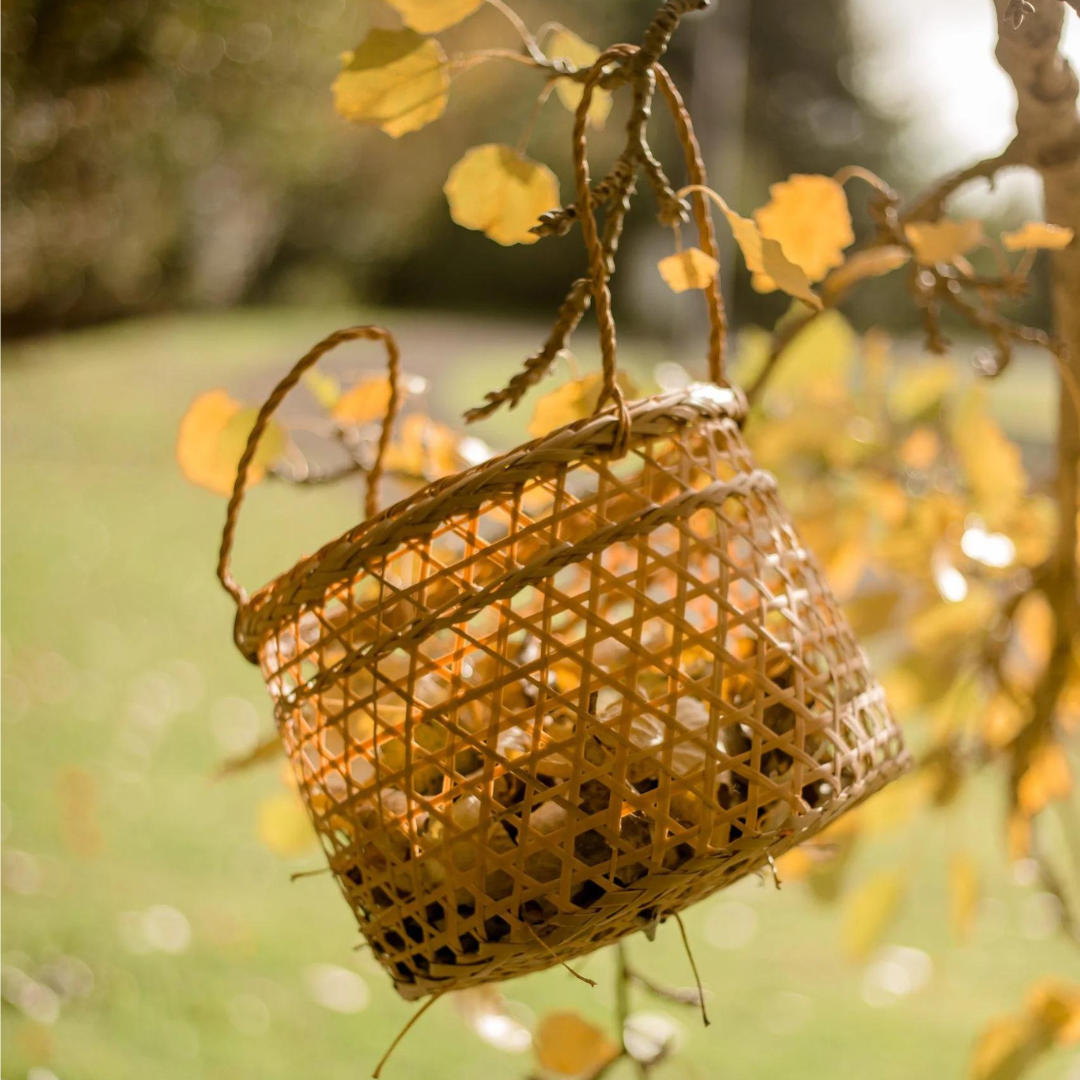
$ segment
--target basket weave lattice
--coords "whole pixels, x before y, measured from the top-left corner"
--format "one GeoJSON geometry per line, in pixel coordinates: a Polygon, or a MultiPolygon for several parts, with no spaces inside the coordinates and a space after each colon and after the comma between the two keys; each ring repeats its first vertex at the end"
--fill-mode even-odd
{"type": "Polygon", "coordinates": [[[664,918],[759,867],[886,783],[906,766],[901,738],[833,597],[778,500],[772,475],[755,468],[739,428],[742,400],[732,391],[701,385],[630,405],[629,453],[616,460],[610,452],[620,424],[614,411],[583,421],[423,491],[359,526],[265,588],[241,608],[237,638],[265,673],[286,749],[334,873],[373,950],[407,998],[521,975],[586,953],[664,918]]]}

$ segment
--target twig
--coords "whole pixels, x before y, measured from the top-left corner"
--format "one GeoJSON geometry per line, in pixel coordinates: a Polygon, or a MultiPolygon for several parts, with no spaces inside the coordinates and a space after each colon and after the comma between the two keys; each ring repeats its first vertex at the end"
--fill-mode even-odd
{"type": "Polygon", "coordinates": [[[575,970],[564,960],[537,934],[533,928],[527,924],[524,924],[538,944],[567,971],[578,980],[593,988],[597,985],[596,981],[588,978],[575,970]]]}
{"type": "Polygon", "coordinates": [[[702,1000],[701,992],[697,988],[683,987],[670,987],[656,982],[635,969],[629,969],[629,976],[631,980],[653,996],[672,1003],[685,1006],[700,1007],[702,1000]]]}
{"type": "Polygon", "coordinates": [[[944,204],[948,197],[965,184],[976,179],[992,179],[1001,169],[1031,164],[1019,138],[1015,138],[1000,154],[986,158],[945,177],[936,183],[901,214],[902,224],[913,221],[936,220],[943,212],[944,204]]]}
{"type": "Polygon", "coordinates": [[[530,58],[542,64],[549,60],[540,48],[537,40],[517,13],[502,0],[485,0],[489,5],[501,13],[512,25],[522,40],[524,46],[530,58]]]}
{"type": "Polygon", "coordinates": [[[376,1066],[372,1074],[373,1080],[378,1080],[383,1068],[394,1051],[405,1036],[419,1020],[439,999],[440,995],[436,994],[430,997],[410,1018],[392,1042],[376,1066]]]}
{"type": "Polygon", "coordinates": [[[708,1027],[710,1023],[706,1008],[704,991],[696,963],[682,919],[679,913],[675,913],[674,918],[677,924],[695,981],[700,1001],[701,1013],[704,1027],[708,1027]]]}

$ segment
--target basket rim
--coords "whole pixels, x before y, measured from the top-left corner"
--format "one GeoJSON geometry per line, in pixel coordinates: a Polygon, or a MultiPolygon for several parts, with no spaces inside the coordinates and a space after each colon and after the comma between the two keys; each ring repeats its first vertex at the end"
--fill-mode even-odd
{"type": "MultiPolygon", "coordinates": [[[[610,452],[617,434],[618,416],[613,407],[598,414],[573,422],[529,442],[455,474],[435,480],[336,537],[263,586],[237,609],[236,639],[245,657],[257,664],[257,650],[269,628],[295,616],[304,607],[323,598],[332,586],[351,575],[358,566],[396,550],[404,540],[431,532],[450,517],[468,508],[481,505],[495,494],[528,482],[544,468],[610,452]]],[[[693,382],[685,387],[628,403],[631,425],[630,446],[669,434],[690,424],[725,419],[741,424],[747,412],[746,398],[738,388],[693,382]]]]}

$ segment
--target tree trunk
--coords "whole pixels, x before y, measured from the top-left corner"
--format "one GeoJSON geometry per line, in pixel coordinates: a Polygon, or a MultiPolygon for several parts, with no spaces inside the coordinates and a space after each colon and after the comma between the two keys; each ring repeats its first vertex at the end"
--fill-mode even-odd
{"type": "MultiPolygon", "coordinates": [[[[1014,83],[1017,94],[1017,131],[1025,159],[1037,169],[1043,181],[1047,221],[1072,228],[1075,235],[1071,246],[1051,256],[1054,334],[1066,347],[1062,362],[1070,368],[1076,383],[1080,383],[1080,114],[1077,109],[1078,78],[1058,49],[1068,8],[1058,0],[1033,0],[1036,10],[1015,30],[1002,19],[1008,0],[995,0],[999,22],[998,62],[1014,83]]],[[[1068,649],[1072,635],[1080,632],[1080,603],[1077,598],[1077,490],[1080,461],[1080,415],[1063,376],[1059,404],[1057,499],[1062,519],[1051,583],[1047,591],[1058,615],[1058,644],[1068,649]]]]}

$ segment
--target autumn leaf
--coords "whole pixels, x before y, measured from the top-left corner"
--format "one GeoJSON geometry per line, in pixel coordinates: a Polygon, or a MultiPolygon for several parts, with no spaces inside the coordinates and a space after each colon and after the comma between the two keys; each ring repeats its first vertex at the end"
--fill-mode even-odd
{"type": "MultiPolygon", "coordinates": [[[[811,283],[822,280],[831,268],[842,266],[844,260],[843,251],[855,241],[846,195],[843,187],[829,176],[796,174],[784,181],[770,186],[770,202],[754,212],[754,219],[763,237],[778,242],[786,259],[803,270],[811,283]]],[[[770,291],[760,285],[758,291],[770,291]]]]}
{"type": "Polygon", "coordinates": [[[504,246],[535,243],[539,237],[529,231],[541,215],[559,205],[559,187],[557,178],[546,166],[525,157],[508,145],[488,144],[470,149],[452,168],[444,187],[453,220],[465,228],[477,230],[504,246]]]}
{"type": "Polygon", "coordinates": [[[978,220],[954,221],[945,219],[937,222],[912,222],[905,226],[905,234],[918,262],[924,265],[953,264],[984,240],[983,224],[978,220]]]}
{"type": "Polygon", "coordinates": [[[978,869],[972,857],[967,852],[956,852],[950,860],[948,874],[948,884],[950,921],[955,938],[960,941],[965,941],[969,938],[974,924],[979,897],[979,878],[978,869]]]}
{"type": "Polygon", "coordinates": [[[997,608],[996,601],[988,589],[971,587],[964,598],[957,601],[940,601],[926,608],[907,623],[906,630],[909,641],[917,651],[925,655],[930,655],[963,641],[975,632],[985,632],[997,608]]]}
{"type": "Polygon", "coordinates": [[[437,41],[423,37],[411,29],[393,30],[373,29],[355,51],[343,55],[344,67],[332,86],[337,111],[349,120],[378,127],[394,138],[419,129],[439,118],[445,110],[451,80],[446,55],[437,41]]]}
{"type": "MultiPolygon", "coordinates": [[[[579,70],[586,70],[592,67],[600,55],[600,50],[565,28],[559,28],[551,36],[545,49],[547,56],[554,60],[565,60],[579,70]]],[[[588,116],[590,125],[598,130],[603,128],[610,113],[613,101],[611,92],[598,87],[593,93],[588,116]]],[[[555,89],[563,105],[572,112],[576,111],[582,100],[584,89],[581,83],[567,77],[555,80],[555,89]]]]}
{"type": "Polygon", "coordinates": [[[1019,448],[1007,438],[995,418],[989,413],[984,388],[977,385],[967,395],[957,411],[952,432],[953,444],[977,510],[981,511],[990,528],[998,528],[1019,503],[1027,488],[1027,476],[1023,466],[1019,448]]]}
{"type": "Polygon", "coordinates": [[[940,460],[942,449],[941,441],[936,431],[929,427],[918,427],[897,447],[897,457],[906,466],[915,471],[927,471],[940,460]]]}
{"type": "Polygon", "coordinates": [[[1053,646],[1056,621],[1053,609],[1048,599],[1040,592],[1030,592],[1017,604],[1012,620],[1012,640],[1002,659],[1002,671],[1010,685],[1029,691],[1033,690],[1050,662],[1053,646]]]}
{"type": "MultiPolygon", "coordinates": [[[[205,393],[194,401],[181,421],[176,452],[181,472],[189,481],[221,495],[232,494],[238,465],[257,415],[257,410],[243,407],[221,389],[205,393]]],[[[248,472],[248,487],[256,484],[265,476],[266,468],[283,456],[288,441],[285,429],[272,421],[266,428],[248,472]]]]}
{"type": "Polygon", "coordinates": [[[1001,241],[1006,250],[1015,251],[1031,249],[1062,250],[1072,242],[1075,232],[1070,228],[1046,223],[1029,221],[1019,229],[1001,234],[1001,241]]]}
{"type": "Polygon", "coordinates": [[[947,360],[922,363],[902,368],[887,395],[887,406],[890,416],[899,423],[906,423],[926,417],[940,408],[956,384],[956,364],[947,360]]]}
{"type": "Polygon", "coordinates": [[[340,423],[363,424],[385,417],[391,394],[391,385],[388,377],[379,375],[371,375],[362,378],[347,391],[341,395],[331,410],[332,417],[340,423]]]}
{"type": "Polygon", "coordinates": [[[1080,1035],[1080,987],[1053,979],[1045,979],[1035,984],[1029,992],[1020,1013],[993,1021],[980,1035],[973,1058],[970,1074],[971,1080],[1018,1080],[1044,1055],[1056,1045],[1071,1045],[1080,1035]]]}
{"type": "Polygon", "coordinates": [[[454,25],[472,14],[481,7],[484,0],[387,0],[388,3],[400,13],[405,24],[412,29],[423,34],[435,33],[454,25]]]}
{"type": "MultiPolygon", "coordinates": [[[[850,394],[849,385],[856,357],[857,335],[848,320],[839,311],[831,310],[818,315],[791,343],[785,350],[783,362],[779,365],[769,386],[772,390],[797,400],[806,396],[817,402],[835,401],[850,394]]],[[[776,325],[781,330],[791,321],[804,318],[811,313],[802,303],[795,303],[776,325]]]]}
{"type": "Polygon", "coordinates": [[[466,464],[470,464],[462,452],[464,441],[451,429],[420,413],[415,413],[405,418],[389,447],[384,460],[384,468],[390,472],[398,472],[419,478],[433,480],[457,472],[466,464]]]}
{"type": "Polygon", "coordinates": [[[707,288],[716,278],[719,272],[719,263],[695,246],[660,260],[658,264],[659,271],[666,284],[676,293],[707,288]]]}
{"type": "Polygon", "coordinates": [[[292,857],[303,854],[315,846],[317,838],[303,804],[295,792],[289,791],[275,795],[263,800],[258,807],[257,832],[260,841],[275,854],[284,857],[292,857]]]}
{"type": "MultiPolygon", "coordinates": [[[[540,437],[564,425],[592,416],[603,388],[603,377],[597,373],[579,379],[571,380],[538,400],[528,431],[534,437],[540,437]]],[[[633,388],[626,376],[619,372],[619,383],[625,394],[632,395],[633,388]]]]}
{"type": "Polygon", "coordinates": [[[1019,810],[1029,818],[1041,812],[1050,802],[1065,798],[1072,789],[1072,780],[1067,756],[1063,747],[1058,742],[1043,742],[1031,755],[1028,767],[1018,782],[1016,796],[1019,810]]]}
{"type": "Polygon", "coordinates": [[[761,292],[770,292],[779,289],[817,309],[823,307],[820,298],[814,293],[809,280],[802,268],[790,262],[777,241],[763,237],[754,221],[743,217],[728,208],[723,208],[734,238],[742,251],[747,268],[752,273],[752,283],[755,289],[761,292]]]}
{"type": "Polygon", "coordinates": [[[314,398],[324,409],[332,410],[338,402],[342,393],[339,381],[332,375],[314,369],[304,374],[304,383],[314,398]]]}
{"type": "Polygon", "coordinates": [[[846,955],[852,960],[864,960],[880,942],[893,920],[903,899],[906,876],[901,870],[886,870],[873,875],[850,895],[845,906],[843,933],[843,945],[846,955]]]}
{"type": "Polygon", "coordinates": [[[855,252],[840,266],[828,274],[822,285],[822,294],[825,299],[831,302],[836,300],[855,284],[870,277],[883,276],[906,264],[911,258],[910,251],[899,245],[881,245],[855,252]]]}
{"type": "Polygon", "coordinates": [[[541,1018],[534,1037],[534,1044],[537,1060],[541,1067],[563,1076],[577,1077],[590,1074],[612,1060],[618,1052],[618,1047],[603,1030],[573,1012],[560,1011],[549,1013],[541,1018]]]}

